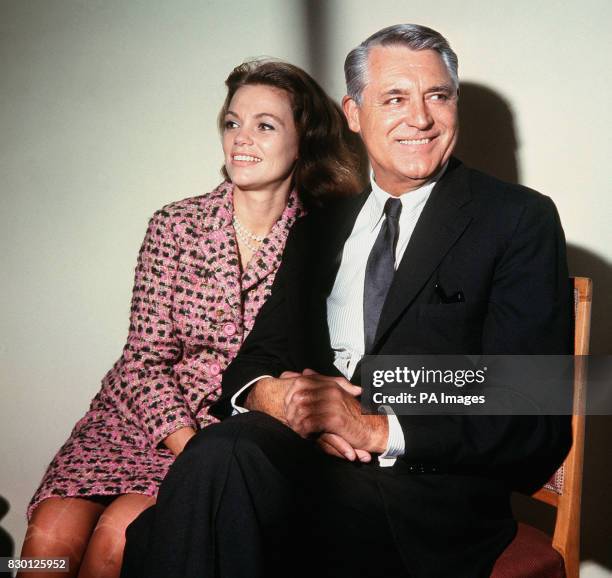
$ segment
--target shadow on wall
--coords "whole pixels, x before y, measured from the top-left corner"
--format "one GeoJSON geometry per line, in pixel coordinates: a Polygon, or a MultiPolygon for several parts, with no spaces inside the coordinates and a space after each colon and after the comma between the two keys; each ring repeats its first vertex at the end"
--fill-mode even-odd
{"type": "Polygon", "coordinates": [[[486,86],[463,81],[460,85],[459,112],[459,124],[460,128],[459,139],[455,153],[467,166],[478,169],[507,182],[518,183],[520,179],[517,154],[518,145],[515,130],[513,113],[509,104],[502,96],[486,86]]]}
{"type": "Polygon", "coordinates": [[[309,60],[307,69],[316,80],[323,86],[328,86],[329,62],[327,56],[329,52],[326,43],[330,33],[329,28],[330,19],[327,13],[328,6],[326,0],[306,0],[301,3],[303,16],[302,20],[306,23],[306,29],[308,41],[308,52],[309,60]]]}
{"type": "MultiPolygon", "coordinates": [[[[14,554],[14,542],[9,533],[0,526],[0,557],[12,557],[14,554]]],[[[0,495],[0,523],[9,510],[9,504],[7,500],[0,495]]],[[[0,572],[0,578],[10,578],[11,574],[9,573],[0,572]]]]}
{"type": "MultiPolygon", "coordinates": [[[[509,104],[504,98],[488,87],[471,83],[462,83],[460,89],[460,107],[459,112],[461,131],[456,155],[468,165],[510,182],[521,182],[517,156],[517,141],[512,110],[509,104]]],[[[608,416],[592,416],[587,419],[582,507],[582,560],[591,560],[612,570],[612,502],[609,498],[609,490],[612,477],[612,455],[609,450],[609,441],[612,437],[612,418],[608,416]]],[[[609,314],[612,309],[612,265],[596,254],[571,243],[568,247],[568,260],[570,275],[591,277],[594,284],[591,336],[591,354],[612,354],[612,318],[609,314]]],[[[541,528],[550,533],[554,524],[553,510],[544,504],[535,502],[526,497],[517,495],[513,500],[513,507],[518,518],[541,528]]]]}
{"type": "MultiPolygon", "coordinates": [[[[329,50],[327,44],[330,33],[329,27],[330,19],[328,14],[329,4],[326,0],[306,0],[301,3],[303,19],[306,23],[306,28],[308,40],[308,61],[307,70],[320,85],[325,88],[331,84],[328,54],[329,50]]],[[[369,164],[366,152],[360,137],[347,128],[344,134],[345,139],[356,156],[358,163],[358,176],[361,186],[365,187],[369,182],[369,164]]]]}

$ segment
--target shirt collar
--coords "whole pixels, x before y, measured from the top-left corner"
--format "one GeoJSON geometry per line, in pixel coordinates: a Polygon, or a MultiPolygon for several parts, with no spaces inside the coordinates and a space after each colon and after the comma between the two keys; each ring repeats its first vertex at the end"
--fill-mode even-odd
{"type": "MultiPolygon", "coordinates": [[[[426,202],[432,190],[444,173],[448,165],[448,160],[437,174],[430,180],[419,188],[406,193],[401,194],[399,198],[402,203],[402,216],[410,213],[426,202]]],[[[383,190],[376,182],[373,171],[371,171],[370,178],[372,190],[370,206],[370,213],[368,223],[371,232],[376,228],[383,216],[385,203],[390,198],[397,198],[383,190]]]]}

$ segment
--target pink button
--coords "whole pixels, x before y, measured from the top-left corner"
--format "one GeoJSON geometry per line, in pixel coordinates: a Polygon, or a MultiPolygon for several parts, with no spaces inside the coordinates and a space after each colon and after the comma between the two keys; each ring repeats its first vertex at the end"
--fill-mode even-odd
{"type": "Polygon", "coordinates": [[[233,336],[236,332],[236,326],[232,323],[227,323],[223,328],[224,333],[228,336],[233,336]]]}
{"type": "Polygon", "coordinates": [[[221,370],[221,366],[217,363],[213,363],[209,365],[209,374],[214,376],[219,374],[221,370]]]}

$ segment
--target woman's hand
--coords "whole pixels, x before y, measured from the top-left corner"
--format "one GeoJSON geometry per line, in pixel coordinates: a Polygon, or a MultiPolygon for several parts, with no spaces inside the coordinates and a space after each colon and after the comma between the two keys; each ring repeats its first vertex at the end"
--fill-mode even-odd
{"type": "Polygon", "coordinates": [[[183,427],[172,433],[163,440],[163,442],[177,457],[182,452],[186,443],[197,433],[192,427],[183,427]]]}

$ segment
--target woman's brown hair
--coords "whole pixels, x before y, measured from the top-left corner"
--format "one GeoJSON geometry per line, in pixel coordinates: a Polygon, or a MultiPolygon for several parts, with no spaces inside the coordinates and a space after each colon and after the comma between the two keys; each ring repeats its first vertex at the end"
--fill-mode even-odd
{"type": "MultiPolygon", "coordinates": [[[[225,82],[228,92],[218,118],[219,130],[223,133],[226,114],[231,100],[238,89],[247,85],[265,85],[283,90],[289,95],[299,140],[299,147],[294,176],[294,185],[306,206],[319,206],[327,200],[356,193],[361,187],[360,158],[355,137],[349,130],[341,109],[325,92],[311,76],[297,66],[277,60],[252,60],[241,64],[232,71],[225,82]]],[[[230,179],[224,166],[222,170],[225,179],[230,179]]]]}

